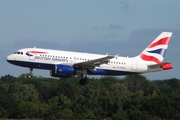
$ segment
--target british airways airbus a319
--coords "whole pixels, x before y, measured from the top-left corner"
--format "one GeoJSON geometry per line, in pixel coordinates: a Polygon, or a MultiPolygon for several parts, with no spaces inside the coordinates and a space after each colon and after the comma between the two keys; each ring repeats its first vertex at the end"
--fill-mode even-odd
{"type": "Polygon", "coordinates": [[[113,76],[122,75],[138,74],[168,70],[173,68],[171,62],[163,62],[164,56],[168,47],[172,33],[170,32],[162,32],[144,51],[138,55],[134,57],[121,57],[117,55],[114,56],[106,54],[106,55],[86,53],[68,51],[56,50],[36,48],[37,47],[31,48],[26,48],[18,50],[13,54],[12,54],[7,57],[7,61],[12,64],[19,66],[30,68],[30,72],[28,77],[31,78],[33,69],[43,69],[50,70],[50,75],[53,77],[58,77],[62,78],[67,77],[72,77],[77,75],[81,76],[80,84],[85,84],[88,82],[87,75],[115,75],[113,76]]]}

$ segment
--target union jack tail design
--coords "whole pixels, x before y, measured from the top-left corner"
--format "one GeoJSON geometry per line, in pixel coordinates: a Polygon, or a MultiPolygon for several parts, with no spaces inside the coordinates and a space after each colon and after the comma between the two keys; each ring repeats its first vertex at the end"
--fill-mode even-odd
{"type": "Polygon", "coordinates": [[[156,64],[162,63],[163,60],[167,49],[170,41],[171,35],[172,37],[172,32],[163,32],[147,47],[139,56],[140,58],[145,61],[153,62],[158,63],[156,64]]]}

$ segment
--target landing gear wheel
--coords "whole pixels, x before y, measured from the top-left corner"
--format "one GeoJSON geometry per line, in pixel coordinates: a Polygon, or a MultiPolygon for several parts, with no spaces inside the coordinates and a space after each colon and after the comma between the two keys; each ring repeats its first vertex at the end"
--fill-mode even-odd
{"type": "Polygon", "coordinates": [[[80,80],[79,83],[82,85],[88,84],[89,82],[88,78],[86,76],[85,78],[80,80]]]}
{"type": "Polygon", "coordinates": [[[33,74],[32,75],[33,68],[30,68],[30,72],[31,73],[27,74],[27,78],[30,79],[32,78],[33,74]]]}
{"type": "Polygon", "coordinates": [[[83,69],[85,70],[81,70],[81,78],[79,82],[81,85],[84,85],[89,83],[89,81],[87,77],[87,69],[83,69]]]}
{"type": "Polygon", "coordinates": [[[33,78],[32,77],[32,74],[28,74],[27,77],[29,79],[33,78]]]}

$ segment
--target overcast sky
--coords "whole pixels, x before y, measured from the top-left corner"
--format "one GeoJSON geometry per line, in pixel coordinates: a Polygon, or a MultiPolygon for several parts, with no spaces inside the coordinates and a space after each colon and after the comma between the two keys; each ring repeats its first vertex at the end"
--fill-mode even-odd
{"type": "MultiPolygon", "coordinates": [[[[168,50],[166,53],[165,61],[170,61],[173,63],[174,69],[167,71],[154,73],[144,74],[147,78],[151,80],[171,78],[180,78],[180,67],[179,63],[180,59],[180,13],[179,15],[180,7],[180,0],[153,0],[149,1],[135,0],[81,0],[11,0],[0,0],[0,63],[1,67],[0,72],[0,76],[8,74],[16,76],[20,75],[20,74],[29,72],[29,69],[15,66],[6,62],[6,56],[21,48],[38,46],[36,47],[76,51],[105,54],[108,53],[114,55],[118,54],[121,56],[136,56],[163,31],[171,31],[173,34],[168,50]]],[[[39,70],[33,70],[34,75],[39,75],[49,77],[49,71],[39,70]]]]}

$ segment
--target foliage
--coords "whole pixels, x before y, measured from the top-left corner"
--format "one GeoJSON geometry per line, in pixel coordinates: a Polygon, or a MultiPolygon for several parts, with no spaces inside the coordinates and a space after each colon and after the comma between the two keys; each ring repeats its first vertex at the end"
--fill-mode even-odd
{"type": "Polygon", "coordinates": [[[139,75],[130,75],[123,78],[105,77],[97,79],[93,78],[90,78],[89,83],[83,86],[79,84],[79,78],[66,78],[62,79],[48,78],[39,77],[35,76],[31,79],[26,79],[26,74],[23,74],[17,77],[7,75],[0,77],[0,118],[9,119],[77,119],[91,119],[122,120],[180,120],[180,80],[175,78],[163,80],[153,81],[147,80],[145,76],[139,75]]]}

